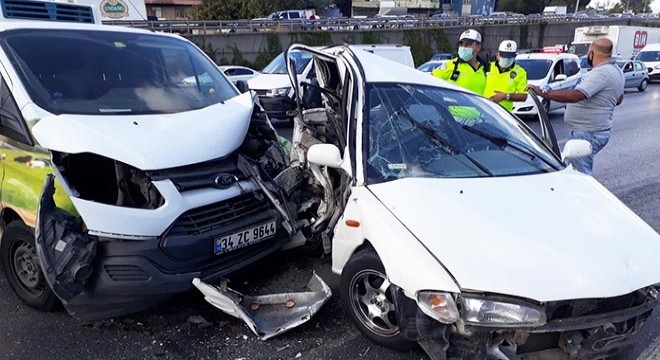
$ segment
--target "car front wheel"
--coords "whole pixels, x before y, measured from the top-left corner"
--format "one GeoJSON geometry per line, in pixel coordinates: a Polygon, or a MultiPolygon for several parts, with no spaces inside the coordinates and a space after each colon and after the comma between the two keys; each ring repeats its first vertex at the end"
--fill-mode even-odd
{"type": "Polygon", "coordinates": [[[638,89],[640,92],[644,92],[647,88],[648,84],[648,80],[647,79],[643,79],[639,86],[638,85],[638,89]]]}
{"type": "Polygon", "coordinates": [[[415,347],[416,343],[402,337],[396,314],[396,310],[393,299],[393,287],[387,278],[384,267],[374,249],[368,249],[357,253],[348,261],[342,272],[340,288],[343,307],[347,310],[351,319],[361,332],[368,338],[379,345],[398,350],[406,350],[415,347]]]}
{"type": "Polygon", "coordinates": [[[8,282],[20,299],[29,306],[42,311],[49,311],[56,308],[59,301],[46,282],[41,269],[36,251],[34,232],[20,221],[13,221],[5,227],[0,248],[0,258],[8,282]]]}

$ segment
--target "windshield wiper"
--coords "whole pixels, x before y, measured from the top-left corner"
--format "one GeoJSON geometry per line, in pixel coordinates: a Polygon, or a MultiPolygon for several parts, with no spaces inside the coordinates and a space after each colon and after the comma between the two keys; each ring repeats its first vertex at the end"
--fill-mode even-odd
{"type": "Polygon", "coordinates": [[[532,161],[538,158],[539,159],[557,171],[557,167],[548,160],[534,152],[526,146],[517,142],[512,141],[504,137],[493,135],[468,125],[462,125],[463,129],[473,134],[477,135],[490,141],[494,144],[500,148],[504,148],[509,147],[514,149],[530,157],[531,162],[532,161]]]}
{"type": "Polygon", "coordinates": [[[445,139],[440,136],[431,128],[420,123],[411,116],[406,109],[402,108],[397,112],[403,115],[405,119],[409,121],[413,127],[417,128],[423,134],[428,138],[435,141],[442,146],[447,149],[442,149],[451,153],[455,155],[462,155],[475,165],[478,168],[489,176],[494,176],[492,172],[487,169],[484,165],[477,161],[457,147],[453,145],[445,139]]]}

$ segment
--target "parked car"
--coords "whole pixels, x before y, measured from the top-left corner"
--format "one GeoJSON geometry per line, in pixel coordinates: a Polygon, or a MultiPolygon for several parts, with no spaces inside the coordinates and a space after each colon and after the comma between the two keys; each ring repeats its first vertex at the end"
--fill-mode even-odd
{"type": "Polygon", "coordinates": [[[625,88],[637,88],[641,92],[646,91],[649,81],[648,69],[646,67],[641,61],[623,60],[619,60],[615,62],[622,70],[624,74],[625,78],[625,88]]]}
{"type": "MultiPolygon", "coordinates": [[[[317,95],[323,99],[310,108],[300,103],[295,119],[292,158],[310,176],[304,187],[323,189],[323,215],[316,216],[326,236],[325,247],[332,257],[332,271],[340,275],[341,302],[353,323],[372,342],[395,349],[406,349],[418,344],[434,359],[487,359],[489,354],[498,359],[526,358],[529,353],[548,353],[554,359],[575,357],[600,358],[624,354],[636,343],[641,328],[659,302],[660,288],[660,236],[597,181],[565,164],[563,160],[592,153],[589,142],[569,139],[560,155],[555,138],[538,136],[520,120],[492,102],[463,89],[347,45],[318,50],[295,44],[287,53],[306,52],[315,59],[319,84],[333,84],[317,95]]],[[[552,126],[547,117],[541,118],[544,127],[552,126]]]]}
{"type": "Polygon", "coordinates": [[[235,84],[238,80],[246,81],[260,74],[258,71],[251,69],[247,67],[232,65],[225,66],[219,66],[220,69],[230,81],[235,84]]]}
{"type": "Polygon", "coordinates": [[[650,81],[660,80],[660,43],[655,43],[653,44],[648,44],[637,54],[635,59],[644,63],[648,70],[650,81]]]}
{"type": "Polygon", "coordinates": [[[449,53],[435,53],[430,60],[448,60],[453,58],[454,57],[453,54],[449,53]]]}
{"type": "Polygon", "coordinates": [[[451,60],[434,60],[432,59],[423,64],[416,68],[420,71],[431,74],[433,70],[439,67],[446,66],[446,64],[451,60]]]}
{"type": "MultiPolygon", "coordinates": [[[[576,55],[562,52],[555,52],[551,47],[550,52],[534,52],[516,55],[516,63],[521,66],[527,71],[528,83],[542,87],[547,87],[553,90],[559,90],[574,89],[579,82],[581,78],[579,59],[576,55]]],[[[530,97],[524,102],[514,102],[513,114],[524,116],[536,115],[537,111],[536,107],[532,99],[530,97]]],[[[548,112],[565,107],[565,103],[543,100],[542,104],[546,110],[548,112]]]]}

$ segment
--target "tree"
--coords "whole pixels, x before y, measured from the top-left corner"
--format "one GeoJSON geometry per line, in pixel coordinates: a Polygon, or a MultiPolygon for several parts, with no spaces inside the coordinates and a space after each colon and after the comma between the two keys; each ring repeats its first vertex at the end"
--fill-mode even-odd
{"type": "MultiPolygon", "coordinates": [[[[566,6],[569,13],[575,11],[576,0],[500,0],[496,2],[496,7],[497,11],[504,11],[524,14],[535,13],[542,13],[546,6],[566,6]]],[[[584,10],[591,0],[581,0],[579,10],[584,10]]]]}
{"type": "Polygon", "coordinates": [[[651,13],[652,10],[649,4],[653,1],[647,0],[622,0],[609,12],[614,13],[621,13],[626,10],[630,10],[636,13],[651,13]]]}
{"type": "Polygon", "coordinates": [[[191,9],[191,18],[198,20],[223,20],[250,19],[258,17],[264,17],[271,13],[279,10],[296,9],[304,9],[306,4],[306,0],[204,0],[202,5],[196,6],[191,9]]]}

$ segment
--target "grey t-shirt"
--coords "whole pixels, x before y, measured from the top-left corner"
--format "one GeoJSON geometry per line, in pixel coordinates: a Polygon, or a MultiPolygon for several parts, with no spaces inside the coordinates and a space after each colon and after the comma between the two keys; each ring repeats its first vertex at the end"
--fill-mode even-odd
{"type": "Polygon", "coordinates": [[[581,82],[576,86],[576,90],[581,91],[587,98],[576,103],[568,103],[566,109],[564,119],[572,130],[593,131],[609,130],[612,126],[613,112],[619,98],[624,92],[625,77],[621,69],[616,64],[614,59],[599,64],[583,76],[581,82]]]}

